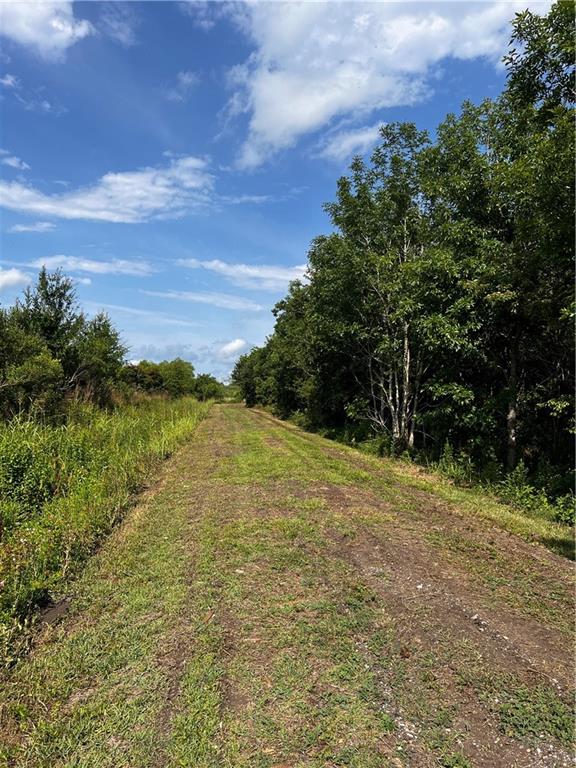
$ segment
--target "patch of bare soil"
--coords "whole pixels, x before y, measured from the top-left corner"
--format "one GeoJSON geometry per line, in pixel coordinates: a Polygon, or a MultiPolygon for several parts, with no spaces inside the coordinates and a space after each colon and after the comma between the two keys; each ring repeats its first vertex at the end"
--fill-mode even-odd
{"type": "Polygon", "coordinates": [[[275,449],[285,450],[285,443],[277,437],[266,435],[264,439],[265,444],[275,449]]]}
{"type": "MultiPolygon", "coordinates": [[[[394,525],[388,525],[375,534],[373,526],[358,526],[351,536],[335,530],[329,531],[333,556],[351,563],[378,597],[384,611],[394,618],[399,660],[403,661],[411,685],[422,685],[417,677],[411,680],[411,659],[421,659],[430,654],[439,662],[434,670],[435,684],[442,689],[442,706],[453,706],[458,710],[453,727],[461,733],[461,748],[474,765],[484,768],[516,766],[520,768],[569,764],[569,754],[551,745],[539,753],[500,733],[497,721],[470,685],[462,685],[460,678],[470,657],[474,666],[491,674],[511,675],[528,685],[542,680],[562,693],[570,690],[573,676],[571,649],[566,635],[537,621],[491,605],[489,598],[462,568],[443,558],[441,553],[420,537],[417,526],[404,527],[397,517],[394,525]]],[[[464,530],[467,536],[489,536],[491,546],[517,557],[534,557],[533,547],[504,532],[468,523],[435,505],[432,516],[435,526],[445,525],[454,533],[464,530]]],[[[354,488],[338,486],[316,486],[314,493],[322,493],[330,509],[353,514],[358,507],[377,513],[390,513],[390,504],[380,502],[376,495],[354,488]]],[[[428,758],[414,751],[418,741],[418,725],[404,722],[402,710],[395,709],[391,693],[391,710],[405,731],[411,766],[428,766],[428,758]]],[[[545,570],[560,559],[551,554],[539,552],[535,562],[545,570]]],[[[385,681],[388,673],[382,670],[380,677],[385,681]]]]}
{"type": "Polygon", "coordinates": [[[55,624],[63,618],[68,612],[70,608],[71,598],[63,598],[52,602],[42,610],[39,615],[38,621],[40,624],[51,625],[55,624]]]}
{"type": "MultiPolygon", "coordinates": [[[[570,637],[537,621],[501,607],[494,608],[488,591],[482,589],[465,569],[444,556],[437,547],[433,547],[423,538],[426,531],[449,531],[452,536],[460,535],[473,543],[483,544],[487,542],[494,553],[505,561],[514,560],[531,563],[544,577],[555,577],[556,582],[566,580],[566,609],[570,610],[570,583],[572,574],[570,564],[553,554],[534,547],[509,533],[477,521],[468,521],[423,494],[417,494],[421,514],[426,508],[426,525],[422,526],[404,518],[403,512],[395,517],[393,525],[387,525],[377,534],[374,527],[359,526],[352,537],[333,532],[334,554],[353,561],[362,572],[385,589],[386,595],[396,595],[395,605],[408,605],[416,601],[445,614],[447,608],[451,614],[465,619],[465,626],[474,625],[474,637],[492,638],[494,643],[521,660],[520,666],[533,668],[549,680],[569,688],[573,679],[573,673],[570,637]]],[[[322,495],[331,509],[354,514],[359,508],[369,514],[387,516],[393,509],[393,504],[380,500],[374,492],[347,486],[329,486],[315,485],[308,490],[314,495],[322,495]]],[[[454,623],[443,615],[440,625],[450,626],[454,623]]]]}
{"type": "Polygon", "coordinates": [[[443,689],[442,706],[456,706],[457,712],[454,727],[462,733],[462,749],[475,766],[495,767],[548,765],[560,765],[567,756],[562,750],[552,749],[548,757],[553,762],[537,762],[534,755],[516,741],[499,734],[497,721],[480,701],[471,685],[463,686],[459,679],[469,658],[473,659],[474,666],[491,674],[511,675],[529,685],[543,677],[560,691],[569,689],[571,678],[570,655],[565,646],[565,638],[533,621],[520,621],[508,613],[482,608],[482,598],[473,592],[463,573],[431,561],[430,554],[420,542],[393,537],[381,539],[363,531],[352,541],[335,541],[335,554],[349,559],[358,569],[381,601],[387,613],[394,617],[400,655],[410,676],[410,658],[432,653],[439,661],[434,671],[435,683],[443,689]]]}

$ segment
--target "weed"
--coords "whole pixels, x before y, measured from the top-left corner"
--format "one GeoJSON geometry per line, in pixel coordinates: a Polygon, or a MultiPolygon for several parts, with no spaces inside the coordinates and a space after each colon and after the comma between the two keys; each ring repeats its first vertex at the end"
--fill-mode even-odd
{"type": "Polygon", "coordinates": [[[65,582],[121,517],[131,497],[147,478],[158,461],[167,456],[191,432],[210,406],[190,399],[176,401],[156,400],[136,406],[128,406],[108,415],[88,406],[65,426],[47,426],[17,419],[0,429],[0,593],[0,666],[10,664],[21,649],[22,632],[36,608],[62,589],[65,582]]]}

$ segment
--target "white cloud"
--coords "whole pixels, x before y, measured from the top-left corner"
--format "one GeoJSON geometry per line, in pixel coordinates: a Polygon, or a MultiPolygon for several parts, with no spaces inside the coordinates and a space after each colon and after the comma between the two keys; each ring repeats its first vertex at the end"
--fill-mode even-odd
{"type": "Polygon", "coordinates": [[[215,292],[196,292],[176,291],[173,290],[169,291],[143,291],[146,295],[183,301],[210,305],[224,309],[246,311],[260,311],[265,308],[250,300],[228,294],[215,292]]]}
{"type": "Polygon", "coordinates": [[[132,171],[105,174],[93,185],[57,194],[47,194],[32,187],[18,182],[0,182],[0,206],[13,210],[34,214],[71,219],[131,223],[142,222],[146,220],[178,217],[192,210],[206,206],[212,200],[213,176],[208,172],[206,160],[187,156],[170,160],[167,166],[157,168],[147,167],[132,171]]]}
{"type": "Polygon", "coordinates": [[[318,155],[336,162],[341,162],[356,154],[364,154],[377,142],[379,135],[380,123],[360,128],[339,131],[329,136],[326,140],[322,142],[319,148],[318,155]]]}
{"type": "Polygon", "coordinates": [[[17,77],[11,74],[7,74],[0,78],[0,84],[5,87],[11,89],[19,87],[19,81],[17,77]]]}
{"type": "Polygon", "coordinates": [[[68,48],[80,40],[93,33],[93,26],[86,20],[79,20],[74,17],[73,6],[71,0],[44,0],[40,2],[8,2],[4,0],[0,5],[0,34],[20,44],[31,48],[46,59],[59,60],[68,48]]]}
{"type": "MultiPolygon", "coordinates": [[[[24,88],[20,80],[15,76],[11,74],[7,74],[0,78],[0,84],[11,92],[13,98],[27,111],[35,112],[43,114],[53,114],[58,116],[68,111],[62,106],[51,102],[44,96],[46,89],[43,85],[30,89],[24,88]]],[[[0,15],[2,7],[2,0],[0,0],[0,15]]]]}
{"type": "Polygon", "coordinates": [[[74,278],[76,283],[83,285],[91,285],[93,281],[89,278],[85,277],[77,277],[75,278],[74,278]]]}
{"type": "Polygon", "coordinates": [[[248,342],[241,338],[237,338],[223,345],[217,352],[219,358],[223,360],[228,360],[237,356],[247,346],[248,342]]]}
{"type": "Polygon", "coordinates": [[[137,260],[133,261],[118,259],[114,259],[107,261],[99,261],[85,258],[63,255],[56,255],[34,260],[30,266],[52,269],[61,268],[67,271],[76,272],[86,272],[94,274],[106,274],[138,276],[147,276],[153,273],[153,268],[146,262],[137,260]]]}
{"type": "Polygon", "coordinates": [[[101,3],[100,10],[100,16],[98,22],[98,29],[106,36],[127,47],[134,46],[137,42],[135,29],[139,20],[133,10],[128,3],[114,2],[101,3]]]}
{"type": "Polygon", "coordinates": [[[50,222],[34,222],[34,223],[22,225],[15,225],[7,229],[8,233],[26,233],[28,232],[43,233],[54,230],[56,228],[54,224],[50,222]]]}
{"type": "Polygon", "coordinates": [[[268,202],[277,202],[286,199],[286,196],[262,195],[241,194],[239,195],[234,195],[224,196],[219,198],[224,202],[231,205],[244,204],[262,204],[268,202]]]}
{"type": "Polygon", "coordinates": [[[225,17],[230,17],[232,14],[237,15],[240,11],[239,4],[235,4],[224,2],[218,2],[199,0],[187,0],[177,4],[183,14],[191,18],[195,26],[206,32],[212,30],[218,21],[225,17]]]}
{"type": "Polygon", "coordinates": [[[92,311],[97,312],[104,310],[109,310],[114,313],[118,313],[136,317],[142,320],[149,320],[155,325],[161,324],[164,325],[170,325],[186,327],[198,327],[199,323],[192,321],[184,320],[165,315],[164,313],[113,304],[98,304],[95,302],[85,302],[86,308],[92,311]]]}
{"type": "Polygon", "coordinates": [[[194,269],[204,269],[222,275],[231,282],[243,288],[275,291],[285,289],[290,281],[303,278],[306,270],[306,265],[300,265],[292,267],[265,265],[249,265],[238,263],[232,264],[217,260],[202,261],[195,259],[182,259],[177,261],[178,265],[194,269]]]}
{"type": "Polygon", "coordinates": [[[59,116],[67,112],[66,108],[60,105],[52,103],[47,99],[30,92],[24,95],[18,93],[14,95],[16,99],[26,111],[48,115],[49,114],[59,116]]]}
{"type": "Polygon", "coordinates": [[[175,85],[165,91],[165,98],[171,101],[182,102],[187,100],[191,91],[199,82],[199,78],[193,71],[182,71],[177,74],[175,85]]]}
{"type": "Polygon", "coordinates": [[[0,153],[2,154],[0,161],[2,164],[21,171],[29,170],[30,166],[19,158],[15,156],[11,155],[4,150],[0,153]]]}
{"type": "Polygon", "coordinates": [[[335,2],[282,3],[264,2],[245,5],[240,24],[256,45],[256,49],[246,62],[230,71],[230,83],[235,90],[228,105],[231,116],[243,113],[249,114],[249,132],[237,162],[240,168],[255,168],[276,152],[294,145],[301,136],[316,131],[337,118],[352,114],[357,117],[387,107],[411,104],[428,96],[431,91],[429,80],[435,65],[448,57],[463,59],[483,57],[498,63],[506,50],[513,14],[531,4],[544,12],[550,4],[513,0],[507,2],[464,3],[460,2],[397,3],[335,2]]]}
{"type": "Polygon", "coordinates": [[[32,280],[31,276],[20,270],[15,268],[7,269],[0,268],[0,290],[21,285],[26,285],[32,280]]]}

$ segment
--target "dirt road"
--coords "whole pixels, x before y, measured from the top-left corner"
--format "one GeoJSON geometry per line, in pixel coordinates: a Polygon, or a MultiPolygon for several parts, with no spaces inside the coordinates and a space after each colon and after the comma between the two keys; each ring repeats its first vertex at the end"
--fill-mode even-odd
{"type": "Polygon", "coordinates": [[[569,561],[506,531],[478,507],[478,495],[454,505],[434,480],[400,465],[367,457],[240,406],[215,406],[192,440],[168,461],[156,486],[148,490],[76,583],[67,615],[42,630],[34,651],[1,682],[0,709],[1,761],[10,766],[250,768],[374,768],[479,766],[497,768],[571,765],[572,569],[569,561]]]}

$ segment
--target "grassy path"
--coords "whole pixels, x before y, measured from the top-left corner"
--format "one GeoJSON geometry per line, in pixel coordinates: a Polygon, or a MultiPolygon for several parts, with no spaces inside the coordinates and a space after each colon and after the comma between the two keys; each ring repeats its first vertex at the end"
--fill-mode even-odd
{"type": "Polygon", "coordinates": [[[77,587],[70,612],[58,623],[44,628],[33,653],[0,682],[0,765],[93,768],[333,768],[552,766],[570,765],[571,716],[572,574],[569,562],[504,530],[507,509],[476,510],[477,496],[451,492],[405,470],[300,432],[262,414],[234,406],[218,406],[200,426],[194,438],[168,462],[159,481],[93,559],[77,587]]]}

